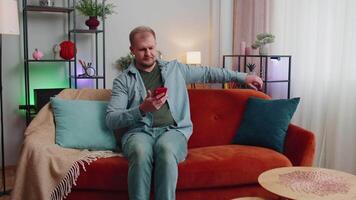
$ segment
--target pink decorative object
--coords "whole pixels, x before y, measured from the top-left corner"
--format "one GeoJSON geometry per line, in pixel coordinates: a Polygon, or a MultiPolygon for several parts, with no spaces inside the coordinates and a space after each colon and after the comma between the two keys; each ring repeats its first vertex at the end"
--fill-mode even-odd
{"type": "Polygon", "coordinates": [[[243,40],[240,44],[240,53],[241,55],[245,55],[246,47],[246,42],[244,41],[243,40]]]}
{"type": "Polygon", "coordinates": [[[32,55],[35,60],[39,60],[43,57],[43,53],[36,48],[32,55]]]}
{"type": "Polygon", "coordinates": [[[252,48],[250,47],[246,47],[245,50],[245,55],[251,55],[252,53],[252,48]]]}
{"type": "Polygon", "coordinates": [[[348,193],[351,187],[351,185],[347,182],[345,178],[330,174],[320,171],[296,171],[280,175],[279,174],[279,179],[282,184],[288,187],[292,190],[298,192],[311,193],[323,197],[331,194],[344,193],[348,193]]]}

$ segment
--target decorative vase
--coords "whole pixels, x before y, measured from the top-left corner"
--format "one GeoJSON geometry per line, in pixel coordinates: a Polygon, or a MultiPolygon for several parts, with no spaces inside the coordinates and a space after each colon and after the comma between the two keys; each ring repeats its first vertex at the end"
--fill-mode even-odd
{"type": "Polygon", "coordinates": [[[244,41],[243,40],[240,44],[240,53],[241,55],[245,55],[246,51],[246,42],[244,41]]]}
{"type": "Polygon", "coordinates": [[[91,30],[96,30],[100,23],[98,19],[97,20],[97,16],[90,16],[88,20],[85,21],[85,23],[89,28],[91,30]]]}
{"type": "Polygon", "coordinates": [[[43,57],[43,53],[36,48],[32,55],[35,60],[39,60],[43,57]]]}
{"type": "Polygon", "coordinates": [[[55,44],[52,49],[53,53],[53,59],[56,60],[60,59],[59,53],[61,49],[60,46],[61,45],[55,44]]]}
{"type": "Polygon", "coordinates": [[[267,49],[266,45],[263,45],[259,47],[259,55],[268,55],[268,47],[267,49]]]}
{"type": "Polygon", "coordinates": [[[75,56],[76,52],[75,45],[73,42],[69,41],[62,41],[64,42],[60,43],[60,57],[61,57],[66,60],[70,60],[71,59],[75,56]]]}
{"type": "Polygon", "coordinates": [[[252,48],[250,47],[246,47],[245,50],[245,55],[252,55],[252,48]]]}

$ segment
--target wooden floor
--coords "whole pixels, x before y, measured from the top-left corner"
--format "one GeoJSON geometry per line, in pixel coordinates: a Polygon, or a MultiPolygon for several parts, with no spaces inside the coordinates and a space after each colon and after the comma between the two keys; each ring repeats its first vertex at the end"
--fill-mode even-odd
{"type": "MultiPolygon", "coordinates": [[[[6,190],[11,190],[13,187],[15,176],[15,166],[9,166],[5,168],[5,174],[6,186],[6,190]]],[[[2,193],[3,189],[2,180],[1,169],[0,171],[0,190],[2,193]]],[[[8,195],[4,195],[0,197],[0,200],[10,200],[10,196],[8,195]]]]}

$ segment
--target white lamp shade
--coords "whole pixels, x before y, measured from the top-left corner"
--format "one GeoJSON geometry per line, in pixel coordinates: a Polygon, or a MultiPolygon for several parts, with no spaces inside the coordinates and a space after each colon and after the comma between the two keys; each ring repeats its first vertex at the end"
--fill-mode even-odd
{"type": "Polygon", "coordinates": [[[0,0],[0,34],[8,34],[17,35],[19,34],[19,30],[18,13],[17,1],[13,0],[0,0]]]}
{"type": "Polygon", "coordinates": [[[201,64],[201,52],[199,51],[190,51],[186,53],[186,60],[187,64],[201,64]]]}

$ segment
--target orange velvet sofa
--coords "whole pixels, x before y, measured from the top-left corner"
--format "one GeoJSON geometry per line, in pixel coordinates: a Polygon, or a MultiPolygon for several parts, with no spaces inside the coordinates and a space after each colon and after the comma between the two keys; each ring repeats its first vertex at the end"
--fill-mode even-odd
{"type": "MultiPolygon", "coordinates": [[[[278,199],[275,195],[263,189],[258,183],[257,178],[263,172],[273,168],[289,166],[312,166],[315,149],[315,138],[313,133],[290,123],[285,141],[284,154],[266,148],[231,144],[233,138],[242,118],[247,100],[251,96],[268,99],[269,97],[263,93],[251,90],[235,89],[228,90],[218,89],[190,89],[189,94],[192,120],[194,128],[193,134],[189,141],[189,152],[185,161],[179,164],[178,168],[179,172],[176,195],[178,199],[197,200],[202,199],[206,200],[213,199],[219,200],[247,196],[257,196],[272,199],[278,199]]],[[[123,156],[99,159],[86,167],[86,171],[82,170],[76,184],[67,198],[71,200],[109,200],[128,199],[127,184],[128,162],[123,156]]]]}

